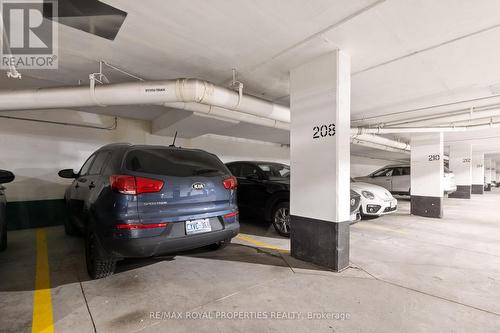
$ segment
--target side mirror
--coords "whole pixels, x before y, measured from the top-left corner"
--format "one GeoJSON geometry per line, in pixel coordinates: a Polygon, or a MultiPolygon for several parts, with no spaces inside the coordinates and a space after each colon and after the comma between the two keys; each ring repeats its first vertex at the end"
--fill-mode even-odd
{"type": "Polygon", "coordinates": [[[14,174],[12,172],[4,170],[0,170],[0,184],[12,182],[15,178],[14,174]]]}
{"type": "Polygon", "coordinates": [[[260,178],[258,174],[248,174],[245,178],[248,180],[260,180],[260,178]]]}
{"type": "Polygon", "coordinates": [[[79,177],[78,176],[74,171],[73,169],[63,169],[58,172],[59,177],[63,178],[67,178],[72,179],[79,177]]]}

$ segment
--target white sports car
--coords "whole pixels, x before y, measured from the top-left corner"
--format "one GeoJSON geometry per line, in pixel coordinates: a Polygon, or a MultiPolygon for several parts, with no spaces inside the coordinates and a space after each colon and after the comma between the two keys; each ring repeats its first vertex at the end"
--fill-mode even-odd
{"type": "Polygon", "coordinates": [[[379,216],[391,213],[397,211],[397,201],[388,190],[380,186],[362,182],[358,182],[351,179],[351,189],[361,196],[361,201],[360,212],[362,216],[379,216]]]}

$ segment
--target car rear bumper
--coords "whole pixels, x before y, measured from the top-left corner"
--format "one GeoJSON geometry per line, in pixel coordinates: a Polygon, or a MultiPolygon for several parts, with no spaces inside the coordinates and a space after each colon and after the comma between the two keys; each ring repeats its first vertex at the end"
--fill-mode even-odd
{"type": "Polygon", "coordinates": [[[99,240],[103,248],[108,254],[118,258],[139,258],[170,254],[178,252],[202,247],[235,237],[239,232],[239,223],[237,220],[231,223],[225,224],[224,228],[204,233],[190,235],[186,235],[179,237],[169,237],[163,233],[159,235],[150,237],[139,237],[131,238],[117,237],[116,234],[99,235],[99,240]]]}

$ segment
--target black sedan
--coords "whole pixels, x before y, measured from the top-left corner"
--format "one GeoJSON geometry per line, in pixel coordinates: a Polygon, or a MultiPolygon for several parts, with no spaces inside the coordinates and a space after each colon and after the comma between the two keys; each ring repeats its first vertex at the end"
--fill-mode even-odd
{"type": "Polygon", "coordinates": [[[12,182],[15,178],[12,172],[4,170],[0,170],[0,251],[6,250],[7,244],[7,232],[6,209],[6,200],[4,191],[5,189],[2,184],[12,182]]]}
{"type": "MultiPolygon", "coordinates": [[[[284,164],[267,162],[253,161],[238,161],[225,164],[238,181],[238,190],[237,195],[240,212],[259,216],[267,221],[272,221],[274,227],[279,234],[285,236],[290,236],[290,212],[289,208],[290,194],[290,167],[284,164]]],[[[359,213],[360,197],[355,192],[351,191],[351,219],[357,220],[359,213]]]]}

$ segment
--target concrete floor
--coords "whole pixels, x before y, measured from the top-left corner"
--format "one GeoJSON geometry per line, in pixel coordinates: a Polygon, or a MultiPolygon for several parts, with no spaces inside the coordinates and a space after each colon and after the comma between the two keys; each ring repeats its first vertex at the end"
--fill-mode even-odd
{"type": "MultiPolygon", "coordinates": [[[[409,202],[401,199],[398,213],[380,218],[361,222],[351,227],[351,267],[341,273],[333,273],[291,258],[287,252],[290,240],[279,237],[269,225],[255,222],[242,223],[242,234],[226,249],[214,252],[203,249],[182,254],[175,257],[125,261],[121,263],[117,274],[104,280],[89,281],[85,272],[82,240],[65,236],[62,227],[46,228],[54,325],[55,332],[167,332],[247,332],[305,332],[500,332],[500,222],[496,208],[500,201],[500,190],[492,192],[469,200],[445,199],[445,218],[438,220],[409,216],[409,202]],[[318,318],[308,319],[309,314],[342,313],[349,318],[343,320],[318,318]],[[206,317],[231,316],[236,310],[238,319],[211,319],[206,317]],[[270,319],[244,319],[244,316],[281,317],[270,319]],[[182,318],[165,318],[177,311],[182,318]],[[205,316],[205,319],[191,319],[196,316],[205,316]]],[[[0,332],[31,332],[36,261],[35,230],[23,230],[9,233],[9,249],[0,255],[0,332]]]]}

